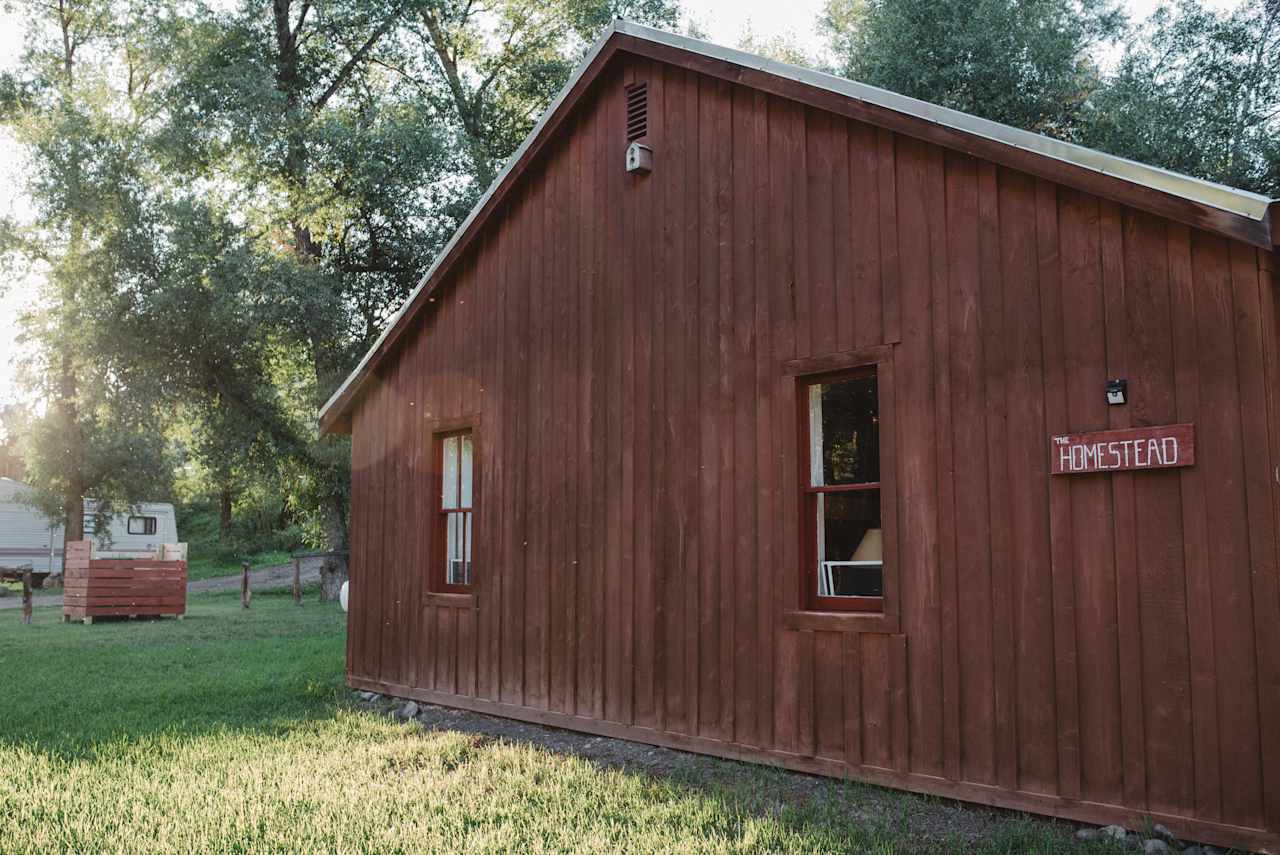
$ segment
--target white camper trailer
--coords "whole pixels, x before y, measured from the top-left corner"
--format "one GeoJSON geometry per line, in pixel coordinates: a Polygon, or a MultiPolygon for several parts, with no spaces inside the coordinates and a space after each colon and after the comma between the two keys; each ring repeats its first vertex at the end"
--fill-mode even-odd
{"type": "MultiPolygon", "coordinates": [[[[5,478],[0,478],[0,568],[20,567],[29,564],[36,573],[61,573],[64,537],[63,525],[53,524],[36,509],[19,500],[27,485],[5,478]]],[[[178,542],[175,510],[169,503],[142,503],[110,518],[108,532],[96,532],[94,521],[95,503],[89,499],[86,503],[85,538],[96,540],[106,550],[123,555],[130,553],[146,554],[156,552],[162,544],[178,542]]]]}

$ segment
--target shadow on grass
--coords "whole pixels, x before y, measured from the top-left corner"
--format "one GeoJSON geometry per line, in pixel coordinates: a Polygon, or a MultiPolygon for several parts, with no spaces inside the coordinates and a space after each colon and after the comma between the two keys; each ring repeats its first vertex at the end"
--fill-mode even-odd
{"type": "MultiPolygon", "coordinates": [[[[458,733],[470,736],[475,751],[496,743],[518,745],[555,756],[580,758],[598,768],[651,779],[681,796],[688,795],[711,801],[718,812],[731,816],[767,817],[806,839],[827,840],[830,850],[876,853],[986,853],[1002,855],[1070,852],[1090,855],[1129,852],[1125,846],[1109,841],[1075,842],[1073,824],[850,781],[843,781],[743,762],[728,760],[517,721],[423,703],[415,723],[429,733],[458,733]]],[[[385,699],[361,706],[378,715],[389,715],[401,703],[385,699]]]]}
{"type": "MultiPolygon", "coordinates": [[[[88,626],[61,623],[60,609],[39,609],[33,627],[0,619],[0,681],[0,747],[16,745],[59,762],[104,761],[129,755],[133,744],[144,754],[165,740],[194,741],[218,734],[284,736],[339,717],[355,705],[342,680],[345,615],[335,606],[309,600],[299,609],[286,591],[256,594],[250,610],[241,609],[237,593],[192,595],[187,620],[107,621],[88,626]]],[[[749,838],[748,819],[767,818],[817,850],[883,853],[985,852],[992,853],[1120,852],[1103,844],[1073,845],[1068,826],[860,784],[838,781],[430,706],[424,708],[421,724],[434,731],[463,733],[472,741],[468,752],[479,757],[507,742],[558,757],[577,757],[599,769],[644,782],[650,800],[676,799],[690,804],[690,819],[738,841],[749,838]]],[[[388,738],[367,724],[359,726],[376,740],[388,738]]],[[[386,708],[364,712],[369,718],[387,714],[386,708]]]]}

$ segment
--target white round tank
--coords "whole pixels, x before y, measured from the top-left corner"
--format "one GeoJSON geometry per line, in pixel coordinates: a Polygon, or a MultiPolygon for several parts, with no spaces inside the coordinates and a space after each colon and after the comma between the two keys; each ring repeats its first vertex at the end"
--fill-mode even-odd
{"type": "Polygon", "coordinates": [[[345,613],[348,609],[348,591],[349,581],[344,581],[340,589],[339,599],[341,607],[345,613]]]}

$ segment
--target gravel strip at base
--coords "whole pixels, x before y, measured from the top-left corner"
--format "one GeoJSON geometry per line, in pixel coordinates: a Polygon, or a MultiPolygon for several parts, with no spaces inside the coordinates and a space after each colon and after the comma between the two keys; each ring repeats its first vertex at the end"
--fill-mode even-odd
{"type": "MultiPolygon", "coordinates": [[[[710,785],[751,791],[761,810],[774,810],[786,803],[821,803],[846,814],[850,822],[874,826],[890,826],[919,841],[919,852],[931,852],[939,842],[978,841],[989,837],[997,826],[1009,824],[1015,813],[797,772],[684,752],[651,745],[518,721],[417,701],[411,717],[426,730],[459,732],[476,735],[482,744],[497,740],[530,744],[558,754],[573,755],[619,771],[673,779],[701,789],[710,785]]],[[[368,692],[354,692],[358,705],[407,722],[406,701],[368,692]]],[[[1075,824],[1044,819],[1044,823],[1058,826],[1065,846],[1070,847],[1075,824]]]]}

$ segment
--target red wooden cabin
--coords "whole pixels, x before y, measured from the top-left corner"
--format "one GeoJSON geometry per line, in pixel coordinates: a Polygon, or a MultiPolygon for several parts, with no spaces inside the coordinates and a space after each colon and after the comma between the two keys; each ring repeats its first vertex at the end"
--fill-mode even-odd
{"type": "Polygon", "coordinates": [[[350,685],[504,716],[1097,823],[1159,821],[1185,837],[1280,852],[1280,351],[1276,249],[1280,209],[1267,199],[1100,154],[825,75],[621,22],[608,31],[377,343],[321,413],[325,431],[352,434],[351,602],[347,669],[350,685]]]}

